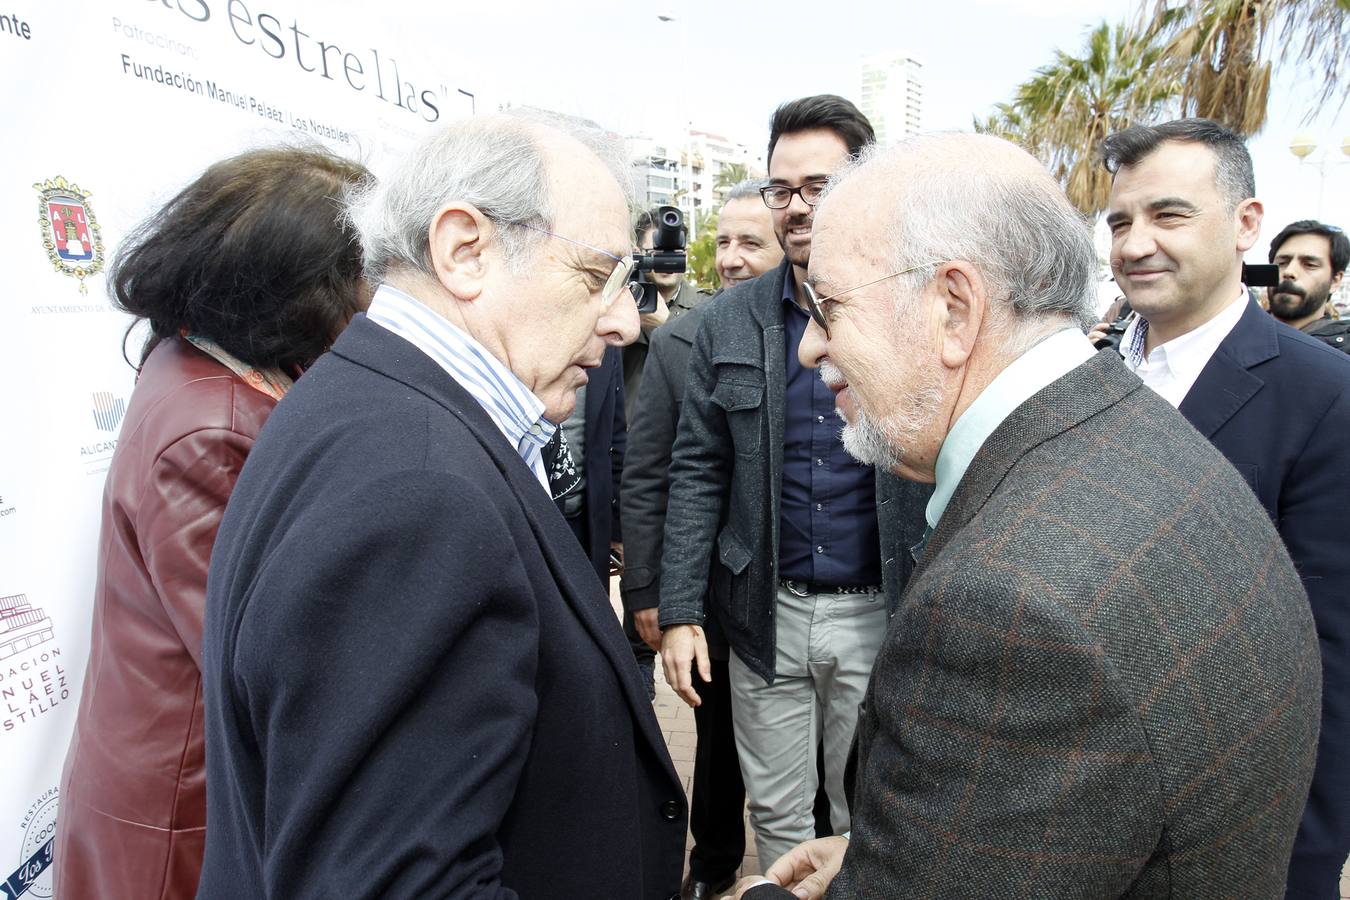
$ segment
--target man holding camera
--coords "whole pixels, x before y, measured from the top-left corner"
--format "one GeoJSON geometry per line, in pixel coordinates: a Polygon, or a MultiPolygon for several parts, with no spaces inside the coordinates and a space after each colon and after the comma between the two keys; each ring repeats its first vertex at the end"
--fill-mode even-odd
{"type": "Polygon", "coordinates": [[[659,619],[666,680],[691,707],[702,703],[699,684],[713,679],[704,625],[714,615],[730,645],[729,675],[736,740],[760,861],[763,866],[816,833],[812,808],[817,788],[816,753],[823,729],[825,779],[834,830],[847,830],[850,816],[843,794],[843,769],[862,694],[889,616],[913,563],[907,549],[920,538],[927,490],[856,464],[841,446],[832,393],[798,360],[797,348],[808,322],[802,287],[810,254],[814,206],[828,177],[875,138],[870,124],[851,102],[824,94],[786,103],[773,114],[769,147],[769,185],[761,191],[786,258],[776,271],[731,289],[706,308],[689,360],[685,397],[670,468],[670,494],[661,567],[659,619]]]}
{"type": "Polygon", "coordinates": [[[1138,315],[1120,339],[1126,365],[1178,410],[1232,462],[1272,518],[1303,580],[1320,639],[1324,682],[1322,725],[1317,766],[1289,868],[1287,897],[1334,900],[1350,844],[1350,768],[1336,762],[1350,743],[1350,555],[1345,532],[1345,510],[1350,507],[1350,359],[1267,315],[1249,296],[1241,281],[1243,255],[1258,239],[1263,211],[1255,191],[1251,158],[1241,138],[1208,119],[1184,119],[1157,126],[1136,126],[1108,137],[1102,147],[1103,162],[1113,176],[1107,219],[1112,235],[1111,263],[1118,283],[1138,315]]]}

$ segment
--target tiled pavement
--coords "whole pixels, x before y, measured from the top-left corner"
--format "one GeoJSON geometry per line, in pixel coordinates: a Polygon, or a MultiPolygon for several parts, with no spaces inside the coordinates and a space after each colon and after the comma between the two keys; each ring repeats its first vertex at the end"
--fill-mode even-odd
{"type": "MultiPolygon", "coordinates": [[[[693,710],[680,700],[666,683],[658,660],[656,679],[656,697],[654,708],[675,767],[683,782],[686,798],[691,794],[695,730],[693,710]]],[[[748,854],[745,858],[740,875],[759,874],[761,870],[756,856],[753,835],[746,823],[746,845],[748,854]]],[[[1341,900],[1350,900],[1350,862],[1342,874],[1340,889],[1341,900]]],[[[617,579],[614,579],[611,599],[618,611],[617,579]]],[[[692,838],[687,837],[686,854],[692,845],[692,838]]]]}

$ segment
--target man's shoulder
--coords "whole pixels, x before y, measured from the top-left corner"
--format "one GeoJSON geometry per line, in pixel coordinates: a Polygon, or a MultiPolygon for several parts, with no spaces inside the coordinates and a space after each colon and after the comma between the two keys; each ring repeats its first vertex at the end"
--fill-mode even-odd
{"type": "Polygon", "coordinates": [[[704,318],[717,324],[710,326],[714,333],[720,333],[728,329],[736,330],[748,323],[760,323],[765,319],[772,304],[780,302],[783,286],[784,270],[780,267],[720,293],[702,306],[704,318]]]}

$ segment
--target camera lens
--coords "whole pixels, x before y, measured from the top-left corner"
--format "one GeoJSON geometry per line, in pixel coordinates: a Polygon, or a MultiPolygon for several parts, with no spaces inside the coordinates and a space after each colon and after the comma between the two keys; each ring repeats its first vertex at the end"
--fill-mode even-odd
{"type": "Polygon", "coordinates": [[[674,227],[681,225],[681,216],[679,212],[675,210],[668,210],[663,213],[663,223],[667,226],[674,227]]]}

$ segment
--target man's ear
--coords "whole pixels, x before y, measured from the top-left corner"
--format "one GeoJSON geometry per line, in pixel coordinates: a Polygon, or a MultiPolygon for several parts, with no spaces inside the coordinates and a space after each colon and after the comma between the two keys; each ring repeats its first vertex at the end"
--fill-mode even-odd
{"type": "Polygon", "coordinates": [[[1237,228],[1237,251],[1244,253],[1256,244],[1259,237],[1264,213],[1263,206],[1259,200],[1253,199],[1248,199],[1238,206],[1235,213],[1237,228]]]}
{"type": "Polygon", "coordinates": [[[494,232],[494,225],[472,204],[455,202],[440,208],[433,217],[428,230],[430,261],[437,279],[450,294],[459,300],[472,301],[481,294],[489,263],[485,248],[494,232]]]}
{"type": "Polygon", "coordinates": [[[987,312],[987,299],[986,286],[980,273],[966,261],[956,260],[943,264],[939,269],[934,282],[937,292],[939,331],[935,336],[943,364],[952,369],[961,368],[970,357],[987,312]]]}

